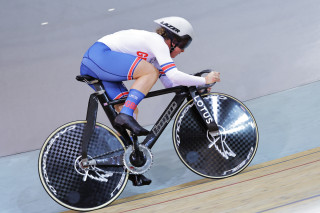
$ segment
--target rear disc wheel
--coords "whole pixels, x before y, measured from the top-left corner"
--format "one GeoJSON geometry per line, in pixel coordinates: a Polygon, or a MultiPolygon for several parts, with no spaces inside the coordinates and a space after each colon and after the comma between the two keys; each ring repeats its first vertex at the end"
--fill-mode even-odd
{"type": "MultiPolygon", "coordinates": [[[[40,180],[47,193],[57,202],[61,205],[67,208],[79,211],[89,211],[105,207],[118,197],[125,187],[128,180],[128,173],[124,166],[99,166],[89,167],[86,181],[82,181],[86,173],[86,168],[81,167],[81,141],[84,128],[86,121],[74,121],[66,124],[54,131],[46,140],[40,152],[38,164],[40,180]]],[[[109,128],[97,122],[95,129],[88,146],[88,160],[100,155],[97,159],[122,155],[125,151],[125,146],[116,134],[109,128]]]]}

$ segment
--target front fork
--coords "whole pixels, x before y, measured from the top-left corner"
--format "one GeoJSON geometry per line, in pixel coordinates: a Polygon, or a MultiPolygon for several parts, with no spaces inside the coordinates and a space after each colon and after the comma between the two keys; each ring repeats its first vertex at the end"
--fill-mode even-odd
{"type": "Polygon", "coordinates": [[[211,133],[214,135],[219,133],[219,128],[214,118],[209,109],[209,107],[203,99],[202,97],[195,86],[193,86],[189,88],[189,90],[190,94],[194,102],[194,104],[198,111],[200,116],[207,128],[211,135],[211,133]]]}

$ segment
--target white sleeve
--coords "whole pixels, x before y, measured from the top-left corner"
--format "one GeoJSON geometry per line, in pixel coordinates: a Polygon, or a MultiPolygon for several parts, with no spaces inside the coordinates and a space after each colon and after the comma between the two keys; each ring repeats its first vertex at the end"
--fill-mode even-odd
{"type": "Polygon", "coordinates": [[[204,77],[200,77],[187,74],[180,71],[175,68],[176,69],[170,70],[170,71],[166,73],[166,75],[169,79],[172,82],[173,86],[183,85],[184,86],[197,86],[206,84],[205,78],[204,77]]]}
{"type": "Polygon", "coordinates": [[[160,77],[159,77],[162,83],[165,88],[170,88],[176,85],[173,85],[173,84],[166,75],[160,75],[160,77]]]}

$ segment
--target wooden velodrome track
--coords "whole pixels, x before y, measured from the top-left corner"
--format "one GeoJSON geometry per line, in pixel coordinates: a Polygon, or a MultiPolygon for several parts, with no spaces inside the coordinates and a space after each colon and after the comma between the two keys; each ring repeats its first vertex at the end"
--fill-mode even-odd
{"type": "MultiPolygon", "coordinates": [[[[173,187],[122,199],[117,200],[108,207],[95,211],[96,213],[127,212],[187,212],[289,212],[320,212],[320,147],[275,160],[249,167],[241,173],[235,176],[220,180],[204,179],[173,187]]],[[[70,213],[75,211],[66,211],[70,213]]]]}

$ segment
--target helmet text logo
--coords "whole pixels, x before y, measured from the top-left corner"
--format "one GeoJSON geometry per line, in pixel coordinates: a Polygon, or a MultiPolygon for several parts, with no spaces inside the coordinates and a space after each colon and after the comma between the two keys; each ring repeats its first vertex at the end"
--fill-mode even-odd
{"type": "Polygon", "coordinates": [[[169,24],[164,22],[165,21],[161,21],[160,23],[170,29],[176,32],[177,33],[181,32],[180,31],[180,30],[173,26],[169,24]]]}

